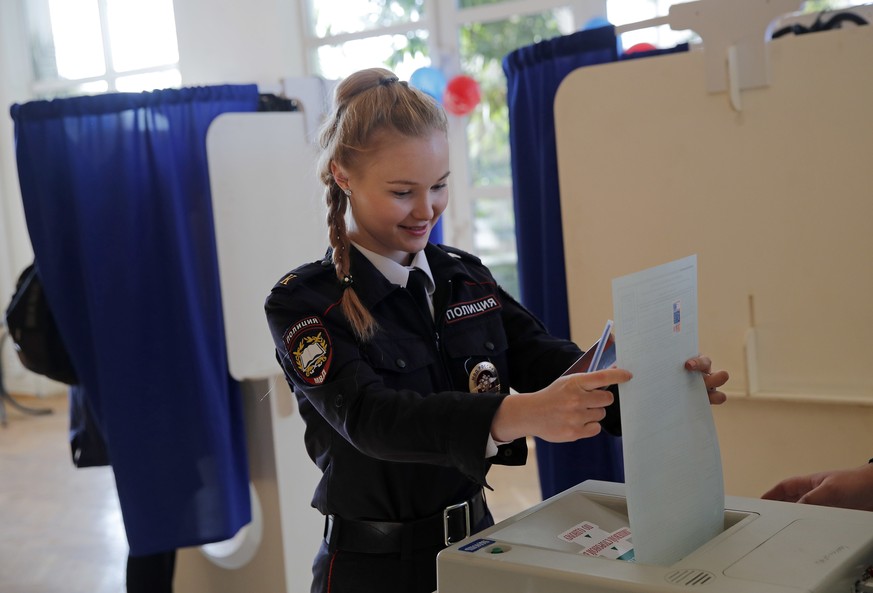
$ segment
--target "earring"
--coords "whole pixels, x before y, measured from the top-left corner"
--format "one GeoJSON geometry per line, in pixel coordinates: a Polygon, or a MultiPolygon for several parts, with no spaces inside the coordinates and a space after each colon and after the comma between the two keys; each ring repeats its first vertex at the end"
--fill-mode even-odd
{"type": "Polygon", "coordinates": [[[348,197],[351,197],[352,193],[352,191],[348,188],[344,188],[343,190],[344,194],[348,197]]]}

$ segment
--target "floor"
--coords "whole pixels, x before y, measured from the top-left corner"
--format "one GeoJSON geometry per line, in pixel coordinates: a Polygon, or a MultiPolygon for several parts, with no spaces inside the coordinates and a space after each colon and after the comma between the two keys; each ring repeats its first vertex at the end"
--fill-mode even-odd
{"type": "MultiPolygon", "coordinates": [[[[36,416],[25,414],[7,405],[7,423],[0,427],[0,576],[0,591],[6,593],[123,593],[127,548],[111,468],[77,469],[72,465],[67,437],[67,402],[65,397],[32,398],[16,397],[17,401],[27,406],[52,409],[52,414],[36,416]]],[[[495,467],[489,475],[489,481],[495,490],[486,494],[497,522],[539,502],[540,496],[536,473],[535,456],[532,451],[529,464],[522,468],[495,467]]]]}
{"type": "Polygon", "coordinates": [[[15,399],[28,407],[50,408],[53,414],[38,416],[24,414],[7,405],[7,424],[0,427],[0,520],[3,535],[0,539],[0,591],[7,593],[117,593],[125,591],[124,576],[127,548],[111,470],[105,467],[78,470],[72,465],[67,435],[67,402],[65,397],[15,399]]]}

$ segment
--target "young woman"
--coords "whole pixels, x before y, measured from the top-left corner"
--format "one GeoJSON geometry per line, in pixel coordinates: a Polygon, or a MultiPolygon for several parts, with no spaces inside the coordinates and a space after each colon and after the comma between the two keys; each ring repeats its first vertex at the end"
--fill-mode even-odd
{"type": "MultiPolygon", "coordinates": [[[[330,249],[324,260],[301,266],[278,281],[266,303],[266,311],[281,365],[295,393],[306,427],[306,449],[323,473],[312,503],[326,518],[324,540],[313,566],[313,592],[432,593],[436,588],[436,555],[442,548],[494,523],[481,494],[491,463],[518,465],[526,462],[526,435],[562,442],[593,436],[602,428],[619,433],[618,405],[613,405],[615,386],[631,379],[630,372],[615,368],[588,374],[560,376],[582,354],[576,344],[550,336],[539,321],[498,286],[488,269],[474,256],[452,248],[428,243],[429,235],[448,203],[449,160],[445,114],[437,103],[384,69],[370,69],[348,76],[336,89],[334,111],[322,129],[319,174],[325,186],[330,249]],[[413,286],[424,284],[422,305],[413,286]]],[[[720,403],[727,373],[710,373],[710,360],[700,356],[686,365],[704,373],[712,402],[720,403]]]]}

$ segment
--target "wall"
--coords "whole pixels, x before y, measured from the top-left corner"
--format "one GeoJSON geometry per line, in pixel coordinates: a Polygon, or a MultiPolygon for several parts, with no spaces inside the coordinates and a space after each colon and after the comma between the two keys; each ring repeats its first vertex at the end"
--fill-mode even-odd
{"type": "MultiPolygon", "coordinates": [[[[25,102],[29,98],[30,74],[29,61],[20,57],[29,55],[25,33],[24,13],[19,2],[0,2],[0,98],[0,314],[5,313],[5,309],[12,295],[17,277],[32,258],[32,251],[26,228],[19,190],[14,148],[14,126],[8,110],[13,103],[25,102]]],[[[53,382],[39,378],[23,369],[7,341],[0,362],[3,366],[5,385],[8,391],[39,393],[53,390],[53,382]]]]}
{"type": "Polygon", "coordinates": [[[251,83],[278,84],[280,78],[305,75],[302,27],[302,2],[282,0],[250,0],[242,3],[237,0],[174,0],[182,79],[185,86],[221,83],[251,83]]]}

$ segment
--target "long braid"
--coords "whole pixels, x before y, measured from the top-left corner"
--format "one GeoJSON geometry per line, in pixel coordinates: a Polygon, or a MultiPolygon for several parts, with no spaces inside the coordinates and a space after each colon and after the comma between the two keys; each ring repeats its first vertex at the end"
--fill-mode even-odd
{"type": "Polygon", "coordinates": [[[350,263],[348,257],[350,245],[345,222],[345,216],[348,199],[337,184],[333,183],[325,189],[328,210],[327,219],[331,245],[333,249],[333,261],[337,276],[343,284],[344,288],[341,304],[344,315],[349,321],[358,339],[365,343],[372,338],[378,328],[376,320],[360,300],[355,291],[351,277],[349,273],[350,263]]]}
{"type": "Polygon", "coordinates": [[[338,280],[344,288],[341,306],[358,339],[364,342],[369,341],[378,330],[378,323],[357,295],[350,272],[349,252],[351,247],[345,220],[350,200],[333,175],[331,163],[353,167],[361,156],[366,153],[375,134],[382,129],[390,129],[411,137],[419,137],[433,130],[447,131],[446,115],[439,105],[427,95],[403,82],[386,69],[373,68],[352,74],[340,83],[335,90],[333,112],[322,126],[319,137],[321,153],[318,165],[318,174],[325,188],[329,242],[333,250],[333,262],[338,280]]]}

